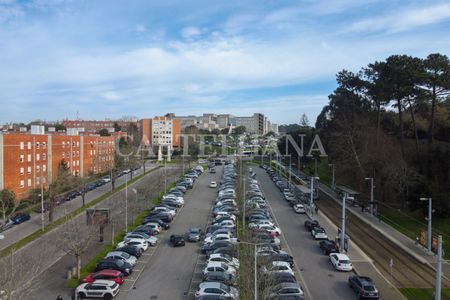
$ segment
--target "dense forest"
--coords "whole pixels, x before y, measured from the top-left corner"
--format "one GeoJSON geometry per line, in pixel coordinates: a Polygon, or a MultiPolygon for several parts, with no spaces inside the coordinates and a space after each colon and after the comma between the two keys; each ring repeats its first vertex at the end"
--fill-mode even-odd
{"type": "Polygon", "coordinates": [[[338,181],[349,185],[358,190],[367,190],[365,177],[375,177],[375,193],[376,199],[390,205],[414,210],[420,207],[419,197],[432,197],[436,214],[446,218],[450,215],[450,63],[447,56],[440,54],[431,54],[424,59],[403,55],[392,55],[385,60],[371,63],[356,73],[344,70],[337,74],[338,86],[329,97],[329,103],[322,110],[310,135],[315,133],[319,135],[328,152],[328,162],[335,164],[338,181]]]}

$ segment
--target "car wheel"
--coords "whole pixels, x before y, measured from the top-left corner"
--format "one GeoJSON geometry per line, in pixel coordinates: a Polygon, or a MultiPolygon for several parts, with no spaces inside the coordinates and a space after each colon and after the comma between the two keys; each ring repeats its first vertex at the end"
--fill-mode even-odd
{"type": "Polygon", "coordinates": [[[111,294],[108,294],[104,295],[103,299],[107,300],[111,300],[112,299],[112,295],[111,294]]]}
{"type": "Polygon", "coordinates": [[[79,299],[83,299],[87,297],[86,296],[83,292],[80,292],[78,295],[79,299]]]}

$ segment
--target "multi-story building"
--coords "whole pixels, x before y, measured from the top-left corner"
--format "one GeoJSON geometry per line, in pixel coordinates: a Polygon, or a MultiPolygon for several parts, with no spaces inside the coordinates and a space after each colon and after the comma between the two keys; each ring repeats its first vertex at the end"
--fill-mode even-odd
{"type": "Polygon", "coordinates": [[[141,119],[139,122],[141,140],[141,144],[149,146],[153,149],[157,148],[158,154],[158,159],[161,160],[162,158],[162,151],[164,147],[169,155],[173,149],[180,147],[181,121],[177,118],[171,118],[171,116],[158,116],[150,119],[141,119]]]}
{"type": "Polygon", "coordinates": [[[66,128],[76,128],[79,132],[90,133],[98,133],[101,129],[106,129],[111,132],[114,132],[114,123],[121,127],[121,131],[129,132],[132,125],[137,123],[136,121],[110,120],[101,121],[99,120],[63,120],[62,123],[66,128]]]}
{"type": "Polygon", "coordinates": [[[30,190],[41,187],[41,183],[46,188],[57,176],[61,166],[74,175],[83,177],[89,174],[95,174],[107,172],[114,164],[114,137],[110,136],[71,136],[55,134],[41,134],[13,133],[11,134],[0,134],[0,190],[6,188],[11,188],[15,193],[19,200],[29,195],[30,190]]]}

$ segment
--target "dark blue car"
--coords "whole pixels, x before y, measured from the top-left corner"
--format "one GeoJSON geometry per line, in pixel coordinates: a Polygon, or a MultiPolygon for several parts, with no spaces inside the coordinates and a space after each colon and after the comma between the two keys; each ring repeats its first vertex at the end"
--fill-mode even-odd
{"type": "Polygon", "coordinates": [[[11,216],[11,221],[15,224],[19,224],[24,222],[30,219],[30,215],[26,213],[16,213],[12,218],[11,216]]]}

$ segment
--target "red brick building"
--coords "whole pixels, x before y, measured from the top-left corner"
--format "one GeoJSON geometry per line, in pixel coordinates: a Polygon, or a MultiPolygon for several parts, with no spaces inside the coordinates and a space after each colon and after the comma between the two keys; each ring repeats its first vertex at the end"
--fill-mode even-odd
{"type": "Polygon", "coordinates": [[[80,132],[91,133],[98,133],[102,129],[110,129],[114,128],[115,123],[121,127],[121,131],[129,132],[131,124],[136,124],[136,122],[130,121],[123,121],[117,120],[119,121],[109,120],[104,121],[94,120],[63,120],[62,123],[66,128],[77,128],[80,132]]]}
{"type": "Polygon", "coordinates": [[[12,134],[0,134],[0,190],[6,188],[11,188],[15,193],[18,200],[28,196],[30,190],[41,187],[41,179],[44,188],[56,178],[61,163],[75,176],[85,176],[89,174],[95,174],[107,172],[114,164],[114,145],[115,138],[112,136],[73,136],[53,134],[38,135],[14,133],[12,134]]]}

